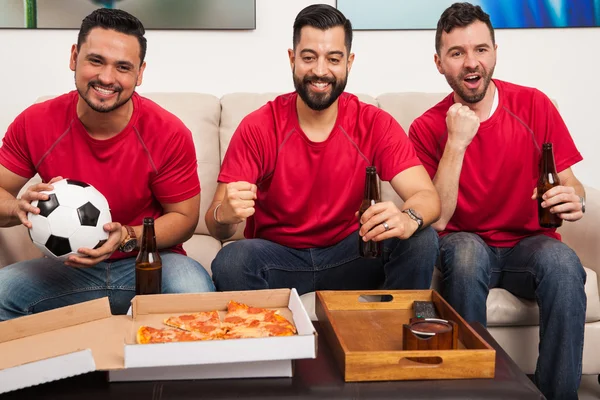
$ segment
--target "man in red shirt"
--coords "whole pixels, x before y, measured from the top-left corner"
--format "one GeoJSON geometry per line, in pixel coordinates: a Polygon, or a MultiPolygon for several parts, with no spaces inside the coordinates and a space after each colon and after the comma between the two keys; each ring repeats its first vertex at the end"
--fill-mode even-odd
{"type": "Polygon", "coordinates": [[[581,375],[586,302],[584,287],[586,275],[577,255],[562,242],[555,229],[542,228],[539,224],[535,189],[538,178],[542,144],[549,141],[554,144],[556,166],[562,184],[544,193],[543,206],[567,222],[579,221],[584,211],[584,189],[571,170],[570,166],[582,159],[560,115],[549,99],[538,90],[492,79],[496,58],[494,31],[488,15],[479,7],[466,3],[455,3],[443,13],[437,27],[435,61],[439,72],[445,76],[454,92],[413,122],[409,131],[409,137],[440,194],[442,205],[441,218],[433,225],[440,235],[440,255],[444,297],[467,320],[486,324],[486,300],[490,288],[501,287],[520,297],[537,300],[540,311],[540,352],[535,377],[536,382],[546,397],[563,399],[576,398],[581,375]]]}
{"type": "Polygon", "coordinates": [[[429,288],[438,249],[435,232],[428,226],[439,217],[439,198],[432,183],[400,125],[388,114],[379,108],[360,102],[356,96],[343,92],[354,57],[351,51],[352,30],[350,22],[336,9],[327,5],[310,5],[299,13],[294,24],[294,48],[288,51],[296,92],[280,96],[246,117],[235,132],[223,161],[213,202],[204,219],[214,237],[224,240],[232,236],[240,222],[246,221],[245,240],[226,245],[218,254],[212,264],[213,277],[218,290],[239,290],[293,287],[301,293],[324,289],[373,289],[382,287],[390,289],[429,288]],[[360,232],[357,214],[363,196],[366,167],[375,165],[380,178],[389,182],[405,202],[400,210],[391,202],[375,203],[362,215],[360,232]],[[359,240],[384,242],[383,256],[375,259],[359,258],[359,240]]]}
{"type": "Polygon", "coordinates": [[[2,226],[24,225],[31,228],[27,213],[39,214],[40,210],[32,205],[31,201],[48,199],[40,191],[52,189],[52,183],[63,177],[89,183],[105,195],[114,221],[103,227],[109,234],[107,242],[97,249],[76,249],[85,256],[71,255],[65,263],[46,258],[22,262],[0,269],[0,321],[108,295],[113,313],[125,313],[135,292],[135,262],[137,239],[141,236],[143,217],[155,217],[156,238],[163,264],[163,292],[194,292],[215,290],[211,278],[200,264],[186,256],[181,244],[193,234],[199,216],[200,186],[196,169],[197,165],[191,133],[179,119],[149,100],[135,94],[135,87],[141,84],[145,65],[146,42],[143,25],[138,19],[121,10],[98,9],[83,20],[77,44],[72,47],[70,65],[75,74],[76,90],[53,99],[30,107],[18,116],[8,129],[0,149],[0,219],[2,226]],[[21,189],[38,172],[44,183],[30,186],[20,198],[15,198],[21,189]]]}

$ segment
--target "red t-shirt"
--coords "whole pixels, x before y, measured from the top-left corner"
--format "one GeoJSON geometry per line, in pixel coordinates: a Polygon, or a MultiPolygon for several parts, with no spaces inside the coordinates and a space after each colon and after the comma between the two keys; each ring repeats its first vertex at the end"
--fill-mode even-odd
{"type": "Polygon", "coordinates": [[[363,197],[366,166],[375,165],[380,179],[388,181],[407,168],[421,164],[403,129],[388,113],[374,106],[360,102],[356,96],[344,92],[339,98],[337,120],[328,138],[323,142],[312,142],[301,129],[298,121],[296,107],[297,93],[281,95],[249,115],[242,121],[233,136],[223,162],[218,180],[223,183],[245,181],[257,184],[258,189],[254,215],[247,220],[245,237],[266,239],[293,248],[311,248],[332,246],[359,228],[356,214],[363,197]]]}
{"type": "MultiPolygon", "coordinates": [[[[90,183],[105,196],[109,204],[113,221],[129,225],[142,225],[144,216],[157,218],[163,214],[161,203],[175,203],[191,198],[200,192],[195,151],[191,133],[179,119],[153,102],[134,93],[133,98],[134,111],[128,124],[121,133],[107,140],[97,140],[90,136],[77,116],[76,109],[78,98],[77,90],[56,98],[33,105],[20,114],[9,127],[0,150],[0,163],[14,173],[26,178],[32,178],[37,172],[45,183],[57,175],[90,183]]],[[[135,254],[115,252],[111,259],[130,257],[135,254]]],[[[170,250],[185,254],[180,244],[170,250]]]]}
{"type": "MultiPolygon", "coordinates": [[[[558,173],[568,168],[582,159],[559,113],[547,96],[538,90],[501,81],[494,80],[499,96],[498,107],[489,119],[481,123],[476,135],[466,151],[459,182],[459,189],[456,209],[445,230],[439,236],[452,232],[462,231],[476,233],[490,246],[503,247],[512,247],[525,237],[542,234],[561,240],[555,229],[540,228],[538,221],[537,201],[530,199],[538,179],[542,143],[553,142],[555,161],[558,173]]],[[[420,158],[433,180],[447,141],[446,113],[455,100],[451,94],[414,121],[409,130],[409,136],[420,158]]]]}

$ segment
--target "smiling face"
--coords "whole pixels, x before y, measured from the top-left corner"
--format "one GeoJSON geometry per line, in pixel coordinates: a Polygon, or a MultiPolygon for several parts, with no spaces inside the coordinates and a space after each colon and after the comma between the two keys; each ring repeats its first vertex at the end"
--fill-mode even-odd
{"type": "Polygon", "coordinates": [[[335,102],[345,89],[349,72],[354,58],[353,54],[349,55],[345,45],[345,35],[343,27],[339,26],[324,30],[319,29],[309,26],[304,26],[301,31],[300,39],[294,50],[288,50],[293,74],[294,86],[301,100],[311,109],[317,111],[325,110],[335,102]]]}
{"type": "Polygon", "coordinates": [[[143,72],[145,68],[145,63],[140,65],[140,46],[136,37],[111,30],[100,28],[94,28],[89,33],[86,40],[81,45],[79,51],[74,44],[71,52],[70,67],[75,73],[75,84],[80,96],[93,111],[107,113],[117,109],[125,104],[131,99],[136,87],[142,83],[143,72]]]}
{"type": "Polygon", "coordinates": [[[441,39],[440,53],[435,55],[435,62],[439,72],[444,75],[448,83],[457,95],[466,103],[477,103],[485,97],[493,74],[496,62],[496,50],[497,46],[493,43],[490,31],[486,24],[480,21],[476,21],[467,26],[454,28],[450,33],[443,32],[441,39]]]}

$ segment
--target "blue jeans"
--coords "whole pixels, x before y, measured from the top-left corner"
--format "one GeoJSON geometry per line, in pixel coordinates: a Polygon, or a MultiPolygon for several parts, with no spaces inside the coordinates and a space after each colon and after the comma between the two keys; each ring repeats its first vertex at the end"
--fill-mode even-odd
{"type": "Polygon", "coordinates": [[[357,231],[336,244],[325,248],[295,249],[262,239],[247,239],[238,241],[223,247],[212,262],[213,279],[218,290],[222,291],[276,288],[295,288],[301,294],[317,290],[358,290],[383,288],[388,289],[430,289],[434,265],[439,253],[437,235],[432,228],[426,228],[406,240],[390,239],[384,241],[382,258],[374,259],[360,258],[358,251],[359,236],[357,231]]]}
{"type": "MultiPolygon", "coordinates": [[[[112,314],[125,314],[129,308],[131,299],[135,296],[135,257],[109,262],[102,262],[90,268],[74,268],[49,258],[40,258],[13,264],[0,269],[0,321],[56,308],[108,296],[112,314]]],[[[162,293],[206,292],[215,290],[210,276],[200,264],[191,258],[173,252],[160,253],[163,264],[162,273],[162,293]]]]}
{"type": "Polygon", "coordinates": [[[468,321],[478,321],[486,326],[486,301],[490,289],[500,287],[519,297],[536,300],[540,311],[540,333],[539,354],[535,374],[535,382],[547,399],[576,399],[581,377],[586,305],[586,295],[584,289],[586,274],[579,259],[572,249],[558,240],[542,235],[525,238],[512,248],[489,247],[478,235],[465,232],[456,232],[440,238],[440,254],[443,283],[443,297],[468,321]]]}

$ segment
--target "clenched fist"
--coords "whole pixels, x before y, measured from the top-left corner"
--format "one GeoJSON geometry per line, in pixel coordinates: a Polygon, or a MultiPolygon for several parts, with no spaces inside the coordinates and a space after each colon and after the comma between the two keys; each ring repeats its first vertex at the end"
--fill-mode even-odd
{"type": "Polygon", "coordinates": [[[446,118],[446,123],[448,131],[448,141],[463,150],[469,145],[476,134],[480,125],[480,121],[477,115],[469,107],[456,102],[448,110],[446,118]]]}
{"type": "Polygon", "coordinates": [[[257,186],[248,182],[239,181],[227,184],[225,196],[217,213],[217,222],[223,224],[236,224],[242,222],[255,213],[255,208],[254,208],[257,190],[257,186]]]}

